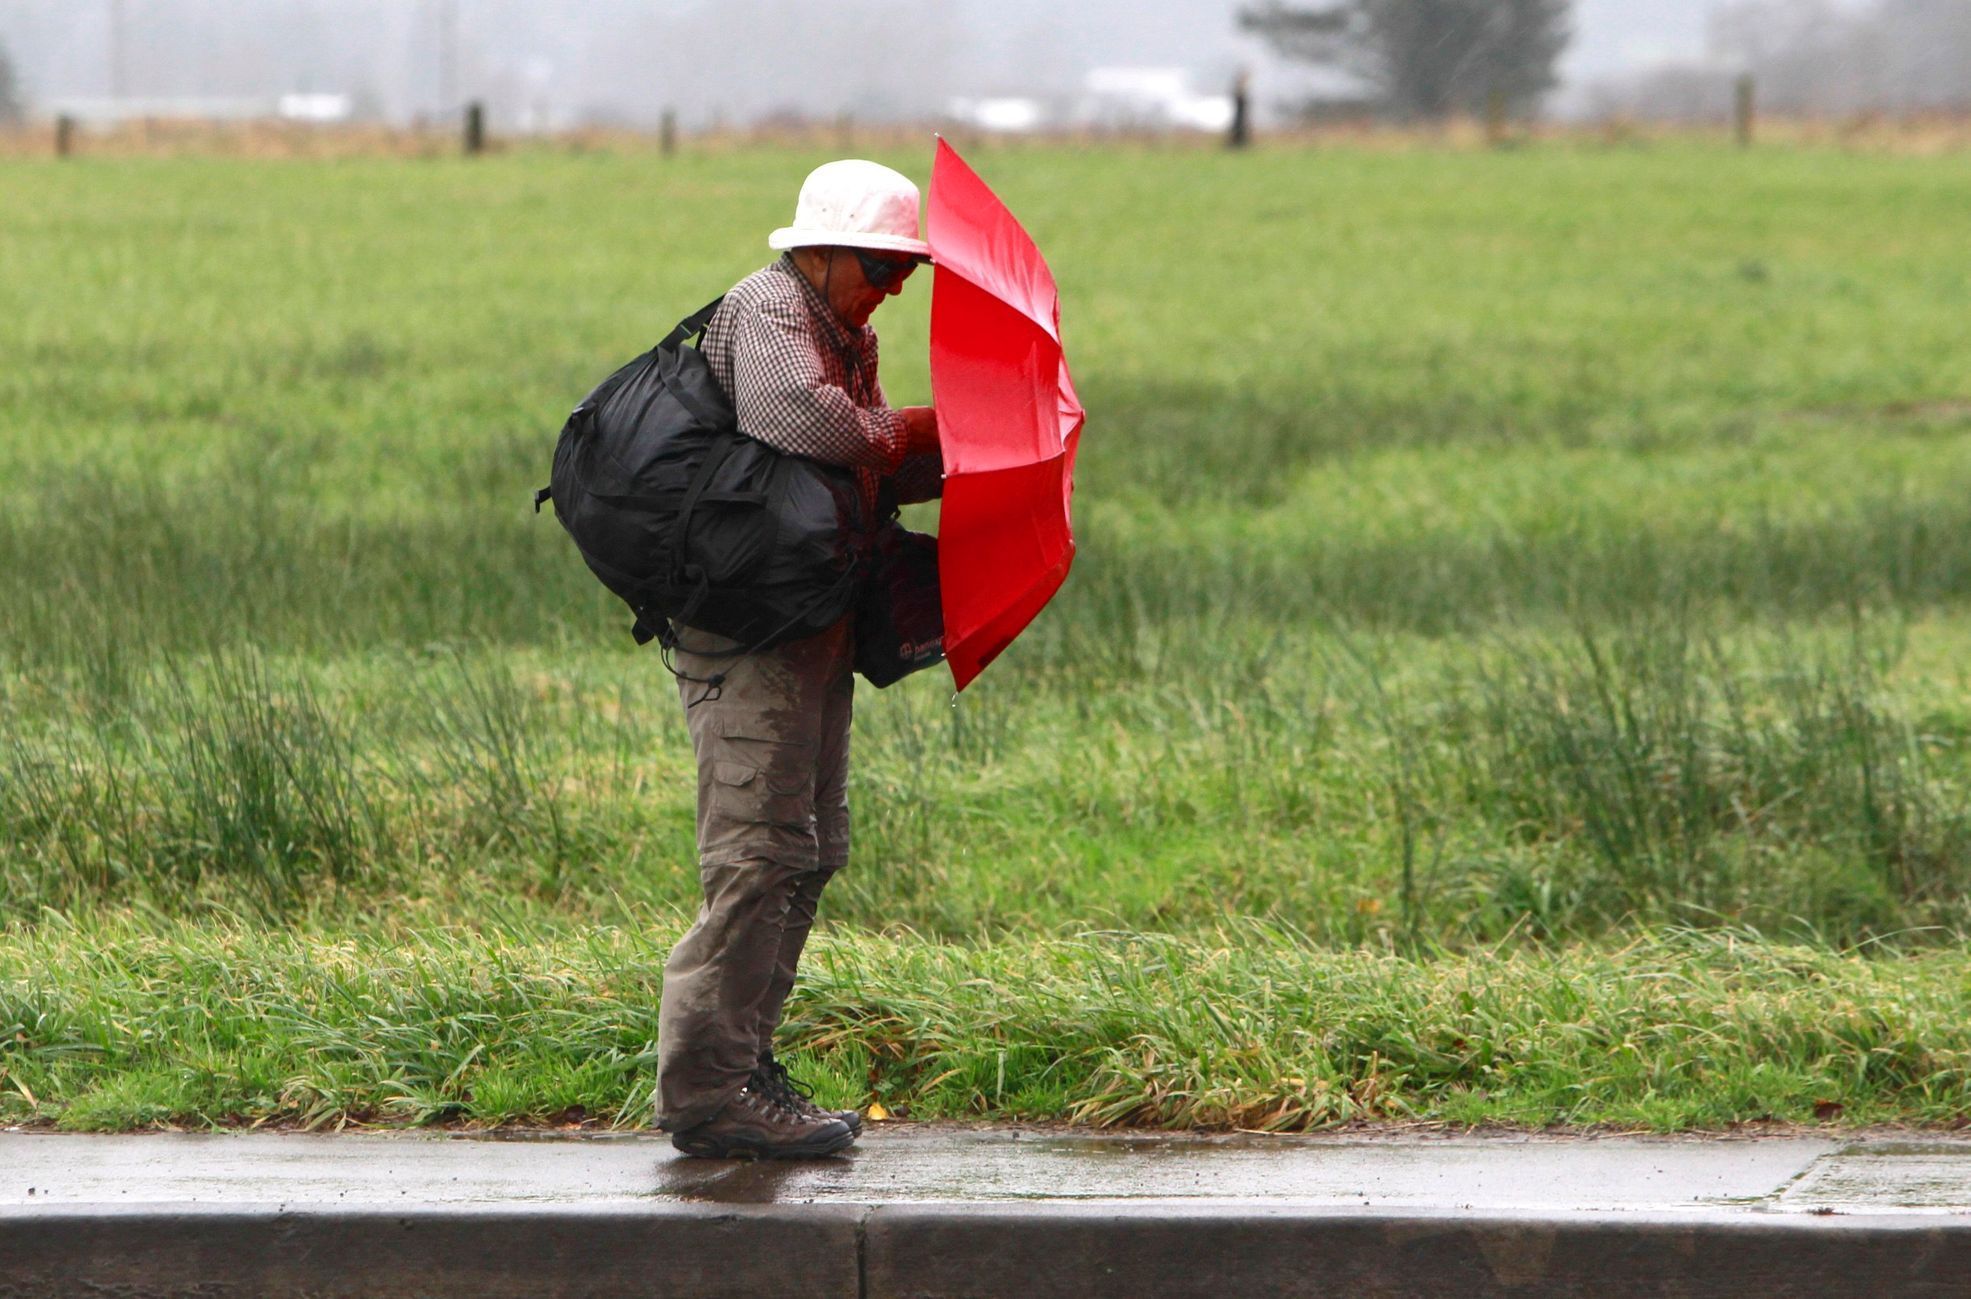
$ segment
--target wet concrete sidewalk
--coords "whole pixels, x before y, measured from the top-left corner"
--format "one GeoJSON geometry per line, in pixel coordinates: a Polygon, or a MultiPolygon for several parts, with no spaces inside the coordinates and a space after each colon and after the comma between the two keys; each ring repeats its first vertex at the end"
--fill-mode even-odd
{"type": "Polygon", "coordinates": [[[421,1135],[150,1135],[112,1138],[0,1132],[0,1299],[100,1290],[125,1295],[587,1295],[910,1296],[1389,1295],[1971,1295],[1971,1139],[1907,1137],[1610,1138],[1381,1136],[1191,1138],[882,1125],[843,1157],[806,1164],[739,1164],[681,1159],[657,1137],[487,1139],[421,1135]]]}

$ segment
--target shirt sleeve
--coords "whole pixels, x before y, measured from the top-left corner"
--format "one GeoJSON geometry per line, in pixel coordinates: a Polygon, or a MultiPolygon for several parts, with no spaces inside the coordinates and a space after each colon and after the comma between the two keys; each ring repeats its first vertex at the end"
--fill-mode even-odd
{"type": "Polygon", "coordinates": [[[901,414],[882,405],[860,407],[845,389],[827,381],[815,343],[795,304],[767,299],[748,310],[733,324],[733,401],[741,430],[778,450],[836,464],[892,474],[905,458],[906,437],[901,414]]]}
{"type": "MultiPolygon", "coordinates": [[[[914,504],[940,499],[942,494],[943,468],[941,451],[935,450],[928,452],[906,453],[889,479],[898,504],[914,504]]],[[[887,407],[887,399],[879,379],[875,385],[876,400],[887,407]]],[[[875,357],[875,345],[872,337],[870,345],[870,358],[873,365],[875,357]]]]}

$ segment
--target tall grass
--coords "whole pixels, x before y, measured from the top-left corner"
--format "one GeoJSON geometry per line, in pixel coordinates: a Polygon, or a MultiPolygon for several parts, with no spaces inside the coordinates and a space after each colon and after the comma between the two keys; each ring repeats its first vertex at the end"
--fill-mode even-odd
{"type": "MultiPolygon", "coordinates": [[[[1502,633],[1424,667],[1405,643],[1343,636],[1315,643],[1315,659],[1261,652],[1147,691],[1089,692],[1070,677],[952,703],[932,688],[865,700],[856,740],[857,865],[830,892],[833,917],[952,935],[1066,926],[1096,915],[1120,927],[1182,929],[1260,913],[1327,939],[1486,940],[1514,930],[1556,938],[1603,933],[1631,922],[1742,923],[1845,941],[1913,928],[1958,933],[1971,906],[1971,808],[1963,723],[1913,712],[1887,676],[1901,656],[1890,629],[1865,621],[1842,633],[1737,634],[1686,615],[1622,628],[1502,633]]],[[[669,682],[637,660],[577,677],[449,650],[335,676],[295,661],[225,655],[124,678],[121,706],[97,702],[86,680],[55,696],[11,699],[0,789],[7,848],[0,897],[17,909],[110,901],[293,914],[401,898],[509,893],[529,904],[600,920],[638,903],[691,907],[691,761],[669,682]]]]}
{"type": "Polygon", "coordinates": [[[174,666],[161,671],[138,715],[94,708],[75,727],[48,726],[36,737],[16,720],[0,767],[0,819],[15,867],[0,879],[0,888],[34,900],[63,901],[140,890],[160,896],[197,896],[222,877],[270,908],[292,904],[305,892],[355,883],[376,868],[383,832],[381,807],[367,788],[350,735],[303,680],[273,682],[257,659],[227,657],[190,676],[174,666]]]}
{"type": "MultiPolygon", "coordinates": [[[[1072,1117],[1091,1123],[1299,1130],[1365,1120],[1680,1128],[1756,1121],[1957,1122],[1971,1099],[1971,1035],[1964,951],[1931,951],[1888,962],[1731,931],[1683,931],[1621,944],[1408,955],[1318,948],[1292,932],[1246,923],[1188,937],[1091,932],[960,947],[841,931],[822,936],[788,1013],[787,1052],[828,1104],[882,1104],[906,1117],[1072,1117]]],[[[0,944],[0,1122],[35,1120],[82,1130],[135,1125],[578,1122],[634,1126],[647,1122],[655,1066],[656,997],[670,924],[556,937],[498,924],[467,930],[389,925],[349,937],[244,926],[150,921],[43,925],[0,944]]]]}
{"type": "MultiPolygon", "coordinates": [[[[1966,896],[1966,863],[1971,861],[1971,801],[1966,798],[1963,735],[1925,732],[1886,695],[1882,672],[1894,656],[1858,623],[1846,649],[1781,641],[1763,656],[1751,658],[1683,627],[1618,638],[1585,629],[1564,655],[1551,646],[1517,649],[1479,674],[1471,761],[1461,773],[1467,799],[1531,844],[1570,838],[1593,867],[1571,871],[1578,906],[1605,914],[1684,908],[1691,921],[1736,915],[1777,927],[1788,916],[1816,926],[1845,916],[1844,928],[1876,929],[1935,917],[1931,905],[1946,902],[1948,915],[1966,896]]],[[[1527,911],[1537,920],[1554,910],[1552,899],[1527,911]]]]}
{"type": "MultiPolygon", "coordinates": [[[[1538,619],[1619,619],[1697,601],[1737,613],[1786,619],[1839,618],[1855,603],[1910,611],[1961,606],[1971,599],[1971,556],[1957,540],[1971,530],[1971,465],[1919,490],[1903,485],[1826,506],[1772,510],[1734,500],[1728,478],[1689,488],[1670,519],[1655,501],[1600,503],[1555,517],[1545,500],[1465,507],[1448,520],[1434,500],[1388,506],[1369,518],[1322,518],[1320,501],[1302,498],[1267,513],[1225,506],[1172,517],[1156,507],[1135,518],[1099,498],[1089,503],[1073,584],[1022,643],[1013,662],[1151,679],[1232,640],[1298,638],[1320,623],[1453,636],[1538,619]]],[[[94,475],[73,483],[50,474],[30,504],[0,517],[0,600],[9,611],[4,649],[9,660],[41,671],[247,642],[271,650],[322,654],[442,641],[552,648],[629,645],[622,609],[584,572],[561,530],[514,499],[448,507],[427,518],[364,518],[300,499],[296,485],[243,487],[250,510],[215,516],[208,488],[164,489],[94,475]]],[[[1896,478],[1923,468],[1921,439],[1871,474],[1896,478]]],[[[1837,465],[1797,484],[1803,492],[1853,490],[1837,465]]],[[[534,477],[517,457],[510,475],[516,486],[534,477]]]]}
{"type": "Polygon", "coordinates": [[[6,748],[0,752],[0,906],[24,910],[116,898],[167,907],[244,907],[277,916],[344,894],[385,894],[434,858],[482,858],[497,847],[525,859],[535,886],[552,891],[574,848],[556,802],[555,775],[537,761],[530,710],[504,669],[464,664],[427,681],[399,726],[434,737],[413,762],[392,761],[390,737],[363,731],[347,697],[326,698],[309,671],[270,664],[258,654],[226,652],[197,662],[170,660],[124,680],[121,708],[81,693],[66,717],[6,709],[6,748]]]}

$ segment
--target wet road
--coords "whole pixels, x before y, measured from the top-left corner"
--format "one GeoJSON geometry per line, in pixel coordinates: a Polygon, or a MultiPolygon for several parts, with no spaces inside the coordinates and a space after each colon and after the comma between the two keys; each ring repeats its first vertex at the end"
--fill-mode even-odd
{"type": "Polygon", "coordinates": [[[812,1162],[755,1164],[684,1159],[654,1135],[490,1139],[448,1135],[158,1134],[107,1136],[0,1133],[0,1211],[59,1205],[181,1205],[357,1206],[689,1203],[733,1205],[1208,1201],[1228,1205],[1512,1212],[1848,1212],[1971,1215],[1971,1139],[1813,1136],[1725,1138],[1478,1136],[1196,1137],[882,1125],[842,1157],[812,1162]]]}

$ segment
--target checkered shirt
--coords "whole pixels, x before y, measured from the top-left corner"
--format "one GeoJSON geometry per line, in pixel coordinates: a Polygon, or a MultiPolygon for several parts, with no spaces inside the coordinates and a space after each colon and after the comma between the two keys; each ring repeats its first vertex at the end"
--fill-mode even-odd
{"type": "Polygon", "coordinates": [[[877,378],[878,338],[871,328],[851,329],[841,320],[788,257],[783,258],[742,280],[727,294],[708,324],[701,346],[712,372],[733,402],[741,431],[779,450],[854,469],[866,505],[874,509],[882,481],[891,479],[899,504],[936,499],[942,488],[942,458],[937,452],[908,454],[903,416],[888,406],[877,378]]]}

